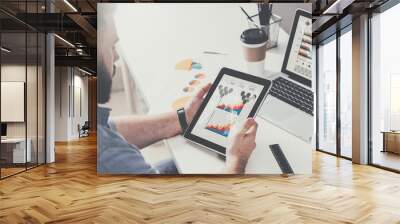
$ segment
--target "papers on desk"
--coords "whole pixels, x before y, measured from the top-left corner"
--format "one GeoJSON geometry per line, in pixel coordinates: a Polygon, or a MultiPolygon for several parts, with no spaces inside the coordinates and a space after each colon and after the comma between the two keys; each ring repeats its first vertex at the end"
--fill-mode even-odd
{"type": "Polygon", "coordinates": [[[213,82],[219,71],[223,67],[227,65],[224,62],[224,58],[226,58],[226,55],[213,55],[203,54],[199,57],[191,58],[180,60],[175,64],[175,70],[170,72],[170,78],[166,84],[167,86],[165,92],[166,93],[163,97],[167,98],[171,104],[167,109],[171,109],[176,110],[185,106],[199,90],[209,82],[213,82]],[[175,98],[171,97],[175,95],[175,98]],[[176,96],[180,96],[177,99],[176,96]]]}
{"type": "Polygon", "coordinates": [[[184,107],[187,103],[189,103],[192,98],[192,96],[183,96],[185,97],[181,97],[172,102],[171,106],[173,110],[177,110],[184,107]]]}
{"type": "Polygon", "coordinates": [[[181,61],[180,61],[176,64],[175,69],[180,70],[191,70],[192,63],[192,59],[185,59],[181,61]]]}
{"type": "Polygon", "coordinates": [[[198,70],[202,68],[202,65],[199,63],[192,60],[194,59],[185,59],[181,61],[180,61],[175,65],[175,69],[180,70],[189,70],[196,69],[198,70]]]}

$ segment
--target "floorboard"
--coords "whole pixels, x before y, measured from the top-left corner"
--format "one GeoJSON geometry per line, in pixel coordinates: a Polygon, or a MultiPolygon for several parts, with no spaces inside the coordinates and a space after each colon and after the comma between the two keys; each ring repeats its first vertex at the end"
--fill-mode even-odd
{"type": "Polygon", "coordinates": [[[96,171],[96,137],[88,137],[81,140],[68,143],[58,143],[56,147],[56,163],[39,167],[0,181],[0,223],[400,223],[400,175],[369,166],[354,165],[349,161],[318,152],[313,153],[313,175],[297,175],[289,177],[273,176],[188,176],[182,177],[170,176],[166,177],[156,176],[97,176],[96,171]]]}

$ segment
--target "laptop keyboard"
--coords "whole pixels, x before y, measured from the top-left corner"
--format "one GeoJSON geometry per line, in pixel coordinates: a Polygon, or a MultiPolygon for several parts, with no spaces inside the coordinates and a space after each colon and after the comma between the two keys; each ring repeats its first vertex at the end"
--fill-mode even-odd
{"type": "Polygon", "coordinates": [[[269,94],[295,107],[313,116],[314,99],[313,92],[303,87],[281,77],[279,77],[273,81],[273,84],[269,92],[269,94]]]}

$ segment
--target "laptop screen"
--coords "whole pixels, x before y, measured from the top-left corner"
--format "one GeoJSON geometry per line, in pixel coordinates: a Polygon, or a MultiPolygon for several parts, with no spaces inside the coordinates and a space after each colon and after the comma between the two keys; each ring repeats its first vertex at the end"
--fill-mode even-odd
{"type": "Polygon", "coordinates": [[[285,58],[282,69],[282,72],[288,74],[290,79],[291,78],[306,85],[311,87],[312,73],[312,23],[311,14],[301,10],[298,10],[293,24],[289,41],[286,52],[285,58]]]}

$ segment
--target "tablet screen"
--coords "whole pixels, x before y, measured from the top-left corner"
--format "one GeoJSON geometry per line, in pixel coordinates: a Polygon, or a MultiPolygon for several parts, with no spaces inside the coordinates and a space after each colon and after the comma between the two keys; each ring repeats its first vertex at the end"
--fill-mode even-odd
{"type": "Polygon", "coordinates": [[[224,147],[227,147],[228,139],[232,133],[236,131],[235,129],[241,126],[252,110],[264,87],[263,85],[252,82],[229,75],[224,75],[217,85],[217,86],[206,106],[192,130],[192,134],[224,147]]]}

